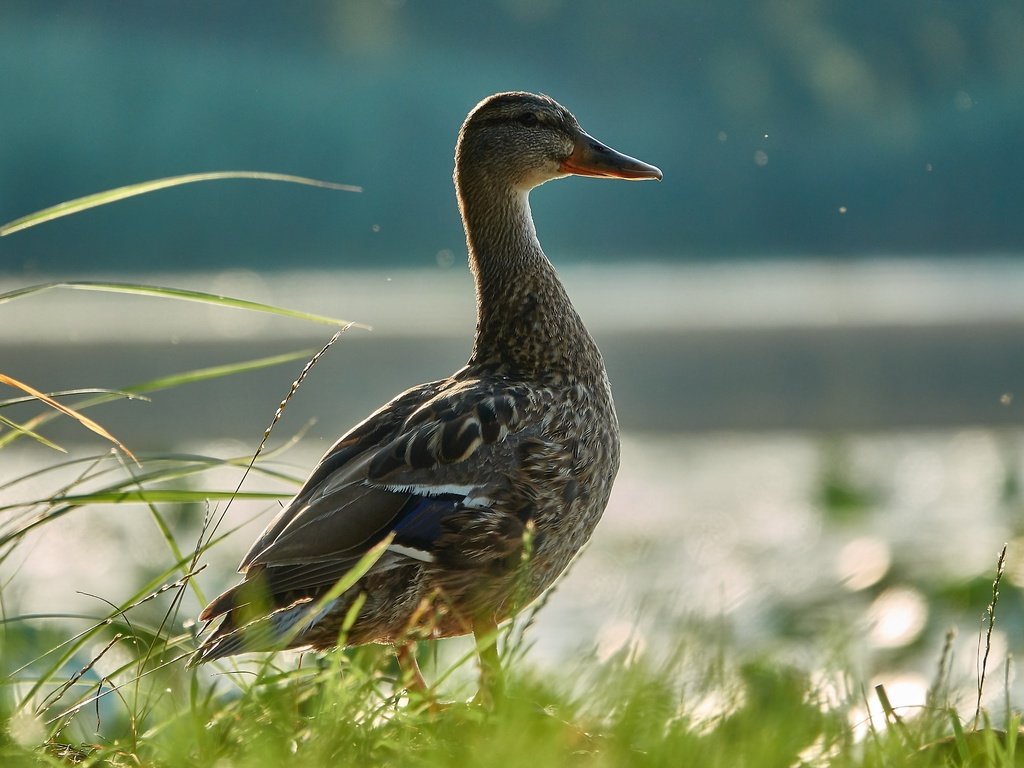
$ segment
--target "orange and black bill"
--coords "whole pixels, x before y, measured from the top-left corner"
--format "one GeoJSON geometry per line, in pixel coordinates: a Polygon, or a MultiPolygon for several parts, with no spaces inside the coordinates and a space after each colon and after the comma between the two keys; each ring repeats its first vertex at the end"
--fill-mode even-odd
{"type": "Polygon", "coordinates": [[[661,180],[663,176],[661,170],[654,166],[620,153],[581,131],[572,153],[560,166],[561,171],[568,174],[636,180],[654,179],[661,180]]]}

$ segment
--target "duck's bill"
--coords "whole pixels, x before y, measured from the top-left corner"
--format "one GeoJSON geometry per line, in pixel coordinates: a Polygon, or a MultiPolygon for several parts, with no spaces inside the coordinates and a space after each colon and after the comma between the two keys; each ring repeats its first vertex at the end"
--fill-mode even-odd
{"type": "Polygon", "coordinates": [[[617,178],[631,180],[662,179],[663,175],[659,168],[618,152],[603,144],[582,131],[571,155],[559,166],[563,173],[597,177],[617,178]]]}

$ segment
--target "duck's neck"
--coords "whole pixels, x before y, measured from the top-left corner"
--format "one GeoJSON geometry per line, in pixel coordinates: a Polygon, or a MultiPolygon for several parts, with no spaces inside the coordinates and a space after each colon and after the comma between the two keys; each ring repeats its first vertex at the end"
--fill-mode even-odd
{"type": "Polygon", "coordinates": [[[527,192],[490,184],[486,178],[467,183],[457,176],[456,183],[468,244],[470,267],[475,279],[477,303],[477,329],[470,364],[499,367],[518,373],[546,376],[603,374],[603,364],[596,346],[573,307],[552,265],[545,255],[538,240],[530,209],[527,192]]]}

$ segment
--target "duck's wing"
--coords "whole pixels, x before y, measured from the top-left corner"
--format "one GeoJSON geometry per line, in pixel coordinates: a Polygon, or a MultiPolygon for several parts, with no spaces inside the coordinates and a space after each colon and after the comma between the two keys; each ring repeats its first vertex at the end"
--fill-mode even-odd
{"type": "Polygon", "coordinates": [[[375,495],[360,482],[368,460],[375,450],[390,441],[410,415],[443,390],[447,382],[442,381],[422,385],[406,391],[376,411],[344,435],[326,452],[299,491],[268,525],[241,561],[238,569],[241,573],[257,562],[284,562],[291,547],[295,556],[306,562],[324,555],[336,555],[357,546],[386,524],[397,510],[398,499],[375,495]],[[300,531],[308,531],[316,536],[299,536],[300,531]],[[292,547],[283,546],[291,541],[292,547]]]}
{"type": "MultiPolygon", "coordinates": [[[[456,512],[484,515],[515,474],[521,439],[536,430],[528,428],[542,411],[541,398],[529,388],[502,381],[475,379],[466,381],[448,380],[425,385],[404,393],[342,437],[325,455],[294,499],[277,515],[244,558],[239,570],[269,580],[272,594],[281,595],[331,586],[368,550],[391,532],[395,536],[378,568],[409,558],[430,562],[434,559],[433,546],[442,533],[444,520],[456,512]]],[[[211,603],[200,617],[206,621],[235,607],[231,591],[211,603]]]]}

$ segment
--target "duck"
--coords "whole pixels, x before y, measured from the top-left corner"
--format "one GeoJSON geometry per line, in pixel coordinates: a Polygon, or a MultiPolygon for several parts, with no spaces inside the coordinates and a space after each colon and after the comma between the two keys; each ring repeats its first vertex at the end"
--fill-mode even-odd
{"type": "Polygon", "coordinates": [[[546,182],[572,175],[630,180],[662,180],[659,168],[620,153],[587,134],[570,111],[546,95],[508,91],[485,98],[471,110],[459,130],[455,154],[454,181],[476,293],[476,330],[468,363],[451,376],[407,389],[348,431],[322,457],[296,495],[274,517],[240,562],[241,582],[214,599],[199,615],[205,629],[220,621],[189,658],[190,666],[241,653],[297,648],[320,650],[374,643],[392,645],[399,660],[404,690],[429,692],[415,657],[418,641],[473,634],[480,663],[479,701],[493,702],[503,694],[503,675],[497,648],[497,629],[551,586],[591,536],[606,507],[620,461],[619,426],[603,358],[538,240],[529,202],[530,190],[546,182]],[[335,587],[370,551],[376,554],[371,566],[346,590],[335,587]]]}

